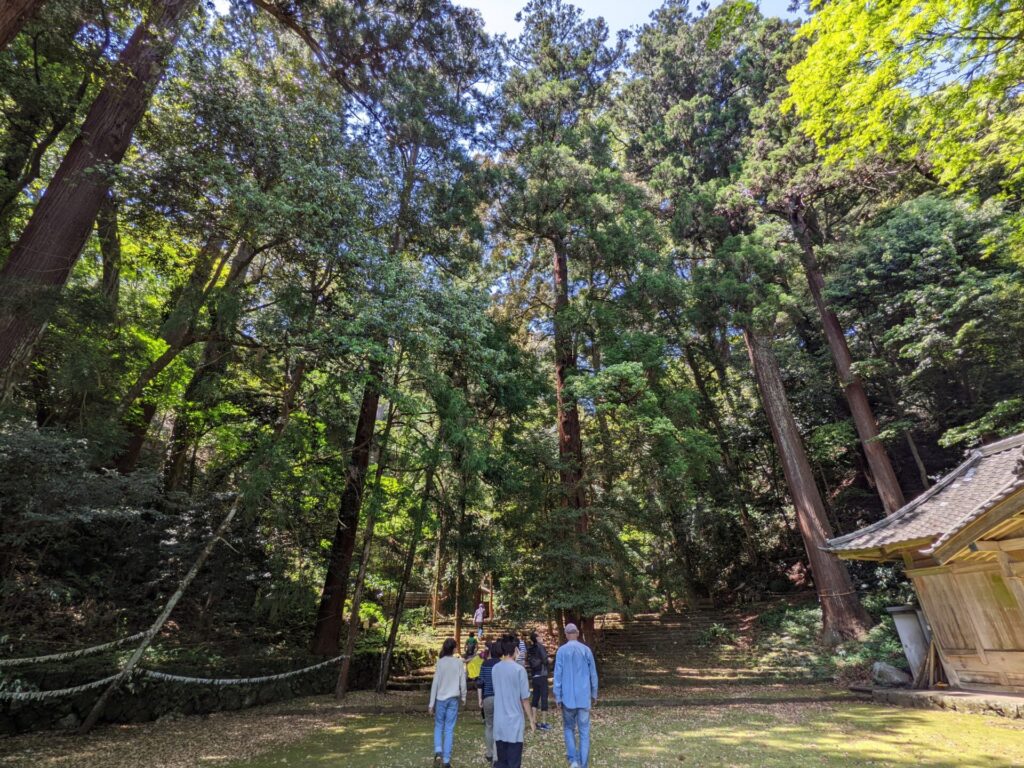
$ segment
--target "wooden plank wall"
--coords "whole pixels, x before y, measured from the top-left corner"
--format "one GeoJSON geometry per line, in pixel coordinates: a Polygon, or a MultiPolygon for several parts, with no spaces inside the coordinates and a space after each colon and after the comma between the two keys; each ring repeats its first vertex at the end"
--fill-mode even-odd
{"type": "Polygon", "coordinates": [[[958,572],[956,567],[928,569],[929,573],[912,576],[922,606],[928,619],[952,684],[964,687],[979,687],[1024,690],[1024,611],[1006,582],[997,563],[992,563],[990,567],[975,565],[968,570],[958,572]]]}

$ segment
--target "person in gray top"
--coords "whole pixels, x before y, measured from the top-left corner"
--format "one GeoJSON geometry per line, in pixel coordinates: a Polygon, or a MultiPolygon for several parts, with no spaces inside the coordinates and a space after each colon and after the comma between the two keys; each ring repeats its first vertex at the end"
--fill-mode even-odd
{"type": "Polygon", "coordinates": [[[530,687],[525,669],[514,660],[519,647],[515,638],[506,635],[499,642],[502,659],[492,670],[492,682],[494,690],[494,736],[497,758],[494,768],[521,768],[522,763],[525,722],[529,719],[531,730],[536,730],[533,712],[530,706],[530,687]]]}

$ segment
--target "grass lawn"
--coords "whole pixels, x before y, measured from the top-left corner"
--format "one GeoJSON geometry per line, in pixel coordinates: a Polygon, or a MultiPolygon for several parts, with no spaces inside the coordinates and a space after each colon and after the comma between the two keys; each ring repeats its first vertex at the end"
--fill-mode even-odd
{"type": "MultiPolygon", "coordinates": [[[[594,709],[593,768],[653,768],[663,766],[836,766],[947,766],[951,768],[1024,766],[1024,722],[935,711],[891,708],[852,701],[797,702],[770,698],[725,704],[663,708],[611,707],[594,709]]],[[[366,768],[429,766],[432,756],[432,719],[424,715],[346,716],[341,723],[252,760],[230,764],[232,768],[280,768],[284,766],[340,766],[366,768]]],[[[457,766],[483,765],[481,744],[482,724],[475,709],[459,718],[453,764],[457,766]]],[[[528,735],[524,768],[556,768],[565,764],[560,728],[545,734],[528,735]]]]}

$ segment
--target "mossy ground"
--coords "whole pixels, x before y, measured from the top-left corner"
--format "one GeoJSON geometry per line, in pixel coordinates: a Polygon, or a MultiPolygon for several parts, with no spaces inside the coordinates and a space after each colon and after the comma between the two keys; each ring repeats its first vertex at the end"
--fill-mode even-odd
{"type": "MultiPolygon", "coordinates": [[[[814,646],[814,608],[797,606],[769,614],[752,636],[710,637],[708,646],[697,649],[665,645],[650,652],[611,658],[600,704],[594,711],[593,768],[654,768],[666,766],[836,768],[879,766],[937,768],[1024,768],[1024,721],[938,711],[904,709],[862,702],[834,684],[817,682],[818,675],[861,667],[891,640],[879,630],[881,641],[828,650],[814,646]]],[[[358,690],[341,703],[325,696],[302,698],[241,711],[100,728],[87,737],[41,732],[0,741],[0,768],[266,768],[336,766],[351,768],[425,768],[432,763],[432,722],[426,712],[426,692],[413,691],[382,696],[358,690]]],[[[472,707],[460,716],[453,765],[483,767],[480,714],[472,707]]],[[[561,733],[557,723],[554,731],[530,736],[523,768],[558,768],[565,765],[561,733]]]]}
{"type": "MultiPolygon", "coordinates": [[[[645,698],[641,689],[609,689],[606,694],[630,705],[611,707],[607,701],[594,710],[593,768],[656,768],[672,766],[795,768],[880,766],[938,768],[1024,768],[1024,721],[938,711],[895,708],[860,701],[831,686],[789,684],[675,689],[673,698],[645,698]]],[[[40,733],[0,740],[0,767],[9,768],[270,768],[334,766],[349,768],[428,768],[432,755],[432,720],[426,715],[424,693],[394,694],[384,697],[358,691],[343,705],[328,697],[309,697],[241,711],[131,725],[101,727],[84,739],[71,734],[40,733]],[[406,713],[385,711],[397,707],[406,713]]],[[[472,709],[463,711],[457,730],[454,766],[483,766],[480,715],[472,709]]],[[[529,737],[524,768],[559,768],[565,764],[560,728],[529,737]]]]}
{"type": "MultiPolygon", "coordinates": [[[[900,709],[825,696],[814,702],[816,689],[808,688],[801,697],[790,689],[785,696],[749,695],[727,702],[665,707],[599,707],[593,711],[593,768],[653,768],[665,766],[721,766],[808,767],[901,766],[1003,768],[1024,764],[1024,722],[936,711],[900,709]]],[[[349,768],[409,768],[432,765],[432,720],[424,715],[351,716],[301,741],[244,762],[228,763],[233,768],[279,768],[283,766],[345,766],[349,768]]],[[[480,740],[482,727],[476,710],[465,710],[457,726],[454,766],[483,765],[480,740]]],[[[529,735],[523,768],[550,768],[564,765],[564,749],[559,727],[550,732],[529,735]]]]}

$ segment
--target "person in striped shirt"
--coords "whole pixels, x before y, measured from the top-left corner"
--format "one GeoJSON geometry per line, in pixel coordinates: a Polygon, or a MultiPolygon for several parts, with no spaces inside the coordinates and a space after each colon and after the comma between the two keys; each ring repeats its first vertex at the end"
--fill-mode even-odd
{"type": "Polygon", "coordinates": [[[477,681],[478,702],[484,719],[484,746],[485,758],[489,763],[493,764],[496,754],[493,731],[494,721],[494,691],[492,675],[493,668],[500,660],[501,655],[496,642],[488,646],[488,657],[483,661],[477,681]]]}
{"type": "Polygon", "coordinates": [[[515,638],[517,643],[517,648],[515,656],[515,662],[522,666],[525,670],[527,666],[526,658],[527,654],[527,646],[523,636],[524,633],[521,633],[517,636],[513,634],[513,638],[515,638]]]}

